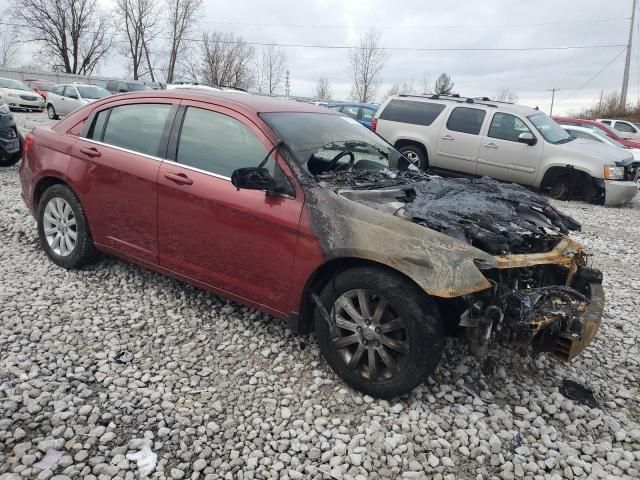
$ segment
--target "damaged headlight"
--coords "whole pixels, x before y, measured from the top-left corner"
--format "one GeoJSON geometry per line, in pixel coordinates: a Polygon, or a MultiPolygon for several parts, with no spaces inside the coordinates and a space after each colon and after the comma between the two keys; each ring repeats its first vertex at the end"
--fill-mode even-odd
{"type": "Polygon", "coordinates": [[[604,168],[604,178],[612,180],[624,180],[624,167],[619,166],[615,166],[605,165],[604,168]]]}

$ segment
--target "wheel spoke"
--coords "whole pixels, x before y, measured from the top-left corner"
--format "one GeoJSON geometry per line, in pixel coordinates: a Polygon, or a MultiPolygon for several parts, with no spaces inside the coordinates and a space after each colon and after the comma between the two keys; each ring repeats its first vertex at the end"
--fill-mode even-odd
{"type": "Polygon", "coordinates": [[[392,358],[384,347],[376,349],[379,355],[383,362],[391,372],[394,376],[397,372],[397,365],[394,359],[392,358]]]}
{"type": "Polygon", "coordinates": [[[384,298],[380,298],[377,306],[375,311],[373,315],[372,322],[374,325],[379,323],[382,318],[382,317],[388,306],[389,302],[384,298]]]}
{"type": "Polygon", "coordinates": [[[73,242],[67,233],[66,235],[65,233],[64,238],[65,244],[67,249],[67,253],[71,252],[73,250],[74,246],[73,242]]]}
{"type": "Polygon", "coordinates": [[[51,224],[55,226],[58,222],[59,221],[55,219],[51,213],[45,213],[44,216],[44,220],[45,220],[51,224]]]}
{"type": "Polygon", "coordinates": [[[356,332],[357,328],[357,324],[354,322],[347,319],[346,319],[340,315],[336,315],[335,318],[335,322],[337,327],[348,330],[352,332],[356,332]]]}
{"type": "Polygon", "coordinates": [[[377,379],[378,373],[377,367],[376,350],[373,348],[368,348],[368,366],[369,380],[373,380],[377,379]]]}
{"type": "Polygon", "coordinates": [[[352,334],[345,336],[341,337],[334,341],[334,345],[337,349],[341,349],[358,342],[358,335],[356,334],[352,334]]]}
{"type": "Polygon", "coordinates": [[[355,369],[359,363],[362,356],[366,349],[361,343],[357,348],[350,360],[347,366],[351,369],[355,369]]]}
{"type": "Polygon", "coordinates": [[[344,296],[341,296],[338,303],[342,308],[353,320],[358,321],[363,321],[362,317],[355,307],[351,299],[344,296]]]}
{"type": "Polygon", "coordinates": [[[387,333],[405,328],[404,322],[403,321],[400,317],[396,317],[390,321],[385,323],[380,326],[382,334],[383,333],[387,333]]]}
{"type": "Polygon", "coordinates": [[[75,241],[77,238],[77,232],[73,230],[69,229],[67,230],[67,234],[71,240],[75,241]]]}
{"type": "Polygon", "coordinates": [[[57,232],[58,231],[57,227],[53,226],[49,226],[51,227],[44,227],[44,229],[45,235],[50,236],[57,232]]]}
{"type": "Polygon", "coordinates": [[[406,356],[409,352],[409,349],[405,342],[391,338],[385,335],[381,335],[381,343],[386,346],[406,356]]]}
{"type": "Polygon", "coordinates": [[[358,300],[361,314],[362,314],[362,318],[367,319],[371,319],[370,304],[370,293],[366,290],[361,289],[357,291],[358,296],[358,300]]]}
{"type": "Polygon", "coordinates": [[[75,217],[72,217],[68,220],[67,225],[69,227],[76,226],[76,221],[75,217]]]}

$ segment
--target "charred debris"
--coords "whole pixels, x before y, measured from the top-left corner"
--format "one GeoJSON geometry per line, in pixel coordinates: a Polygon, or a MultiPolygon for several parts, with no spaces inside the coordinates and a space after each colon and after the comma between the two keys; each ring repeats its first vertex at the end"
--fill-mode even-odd
{"type": "Polygon", "coordinates": [[[327,186],[338,189],[369,190],[396,188],[398,192],[396,200],[405,204],[397,213],[409,218],[416,223],[466,242],[491,254],[544,252],[554,247],[561,237],[571,231],[580,230],[580,223],[551,206],[545,197],[517,184],[502,183],[487,177],[477,178],[444,178],[416,171],[364,170],[354,170],[317,177],[327,186]]]}

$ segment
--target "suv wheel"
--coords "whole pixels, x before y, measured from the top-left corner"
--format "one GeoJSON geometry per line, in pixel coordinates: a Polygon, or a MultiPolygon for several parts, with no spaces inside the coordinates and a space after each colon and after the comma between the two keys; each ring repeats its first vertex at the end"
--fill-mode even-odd
{"type": "Polygon", "coordinates": [[[400,147],[399,152],[401,153],[414,165],[422,170],[426,170],[428,166],[426,155],[424,153],[419,147],[411,145],[400,147]]]}
{"type": "Polygon", "coordinates": [[[441,358],[444,346],[444,329],[436,304],[420,289],[397,274],[377,267],[358,267],[341,272],[323,289],[320,298],[325,308],[324,314],[317,306],[315,312],[315,329],[320,349],[324,357],[331,367],[345,382],[363,393],[382,398],[393,398],[412,390],[433,372],[441,358]],[[336,332],[332,339],[326,314],[335,322],[336,332]]]}
{"type": "Polygon", "coordinates": [[[57,120],[60,118],[59,117],[56,113],[54,108],[52,104],[48,104],[47,106],[47,110],[48,118],[53,120],[57,120]]]}
{"type": "Polygon", "coordinates": [[[553,199],[560,200],[564,200],[568,199],[570,188],[569,184],[570,178],[565,175],[556,177],[548,186],[547,189],[549,197],[553,199]]]}
{"type": "Polygon", "coordinates": [[[68,269],[78,267],[91,262],[95,257],[96,252],[83,208],[74,192],[66,185],[57,184],[47,189],[43,194],[39,202],[36,215],[41,246],[49,258],[57,265],[68,269]]]}

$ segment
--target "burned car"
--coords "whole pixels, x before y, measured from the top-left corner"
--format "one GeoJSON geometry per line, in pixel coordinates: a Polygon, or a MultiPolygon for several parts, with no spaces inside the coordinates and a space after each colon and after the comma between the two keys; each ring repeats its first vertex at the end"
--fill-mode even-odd
{"type": "Polygon", "coordinates": [[[526,355],[551,352],[562,361],[570,361],[590,343],[600,326],[604,304],[601,273],[589,267],[587,253],[568,235],[580,225],[551,206],[546,199],[519,186],[499,183],[490,179],[445,179],[420,171],[385,141],[352,119],[322,107],[251,95],[174,90],[125,94],[102,99],[75,112],[51,128],[37,127],[27,136],[20,171],[23,198],[37,219],[41,246],[54,264],[73,269],[93,260],[97,251],[107,252],[199,286],[282,318],[298,333],[315,331],[321,352],[334,371],[351,386],[377,397],[390,398],[411,390],[431,374],[441,360],[447,334],[465,338],[473,354],[484,359],[495,345],[506,345],[526,355]]]}
{"type": "Polygon", "coordinates": [[[0,100],[0,167],[6,167],[14,165],[20,160],[21,154],[22,138],[17,128],[15,121],[7,104],[0,100]]]}

